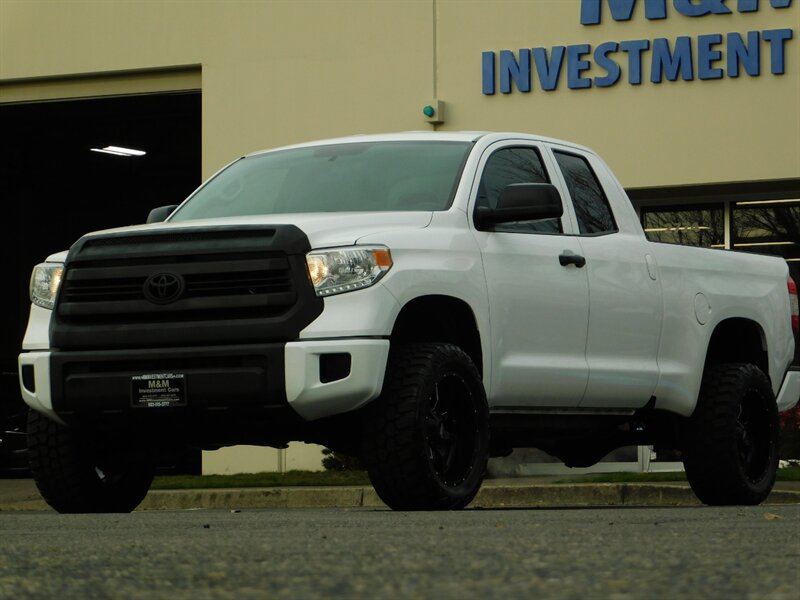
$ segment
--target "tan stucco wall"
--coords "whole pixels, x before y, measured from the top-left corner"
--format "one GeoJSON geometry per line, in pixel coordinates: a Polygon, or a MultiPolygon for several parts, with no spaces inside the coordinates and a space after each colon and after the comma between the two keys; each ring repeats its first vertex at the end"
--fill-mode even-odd
{"type": "Polygon", "coordinates": [[[432,10],[430,2],[300,1],[296,2],[206,1],[53,1],[3,0],[0,4],[0,80],[123,71],[201,64],[203,97],[203,172],[205,177],[243,152],[305,140],[360,132],[419,128],[418,111],[432,92],[432,10]]]}
{"type": "Polygon", "coordinates": [[[772,9],[766,0],[758,13],[690,18],[671,11],[668,20],[647,21],[638,14],[630,22],[615,22],[606,17],[602,25],[588,28],[579,24],[579,0],[481,1],[455,0],[341,0],[255,1],[3,0],[0,4],[0,101],[24,100],[27,86],[39,87],[31,78],[92,74],[197,66],[202,74],[203,106],[203,174],[209,175],[232,158],[255,149],[311,139],[357,133],[431,128],[419,111],[434,94],[447,102],[447,120],[441,129],[520,130],[570,139],[594,147],[607,159],[627,187],[800,177],[800,1],[783,10],[772,9]],[[564,72],[558,91],[544,92],[535,85],[532,93],[488,96],[481,94],[481,51],[662,37],[770,29],[792,27],[796,37],[787,44],[787,74],[771,76],[767,56],[763,57],[761,77],[634,85],[622,82],[608,89],[567,90],[564,72]]]}
{"type": "MultiPolygon", "coordinates": [[[[774,10],[763,0],[759,13],[737,14],[735,0],[727,1],[735,14],[689,18],[670,9],[666,20],[644,20],[641,0],[632,21],[615,23],[605,11],[601,26],[581,26],[579,0],[554,0],[475,2],[440,0],[438,25],[439,95],[454,102],[446,128],[488,129],[533,131],[586,144],[602,154],[626,187],[800,177],[800,38],[800,1],[788,9],[774,10]],[[779,76],[770,75],[768,57],[762,56],[762,76],[704,81],[681,81],[631,86],[624,80],[607,89],[567,90],[564,71],[557,91],[543,92],[535,83],[531,93],[487,96],[481,94],[479,59],[481,51],[589,43],[594,47],[603,42],[665,37],[673,41],[677,36],[787,28],[795,29],[795,38],[787,44],[787,74],[779,76]]],[[[605,75],[603,69],[591,69],[586,76],[605,75]]],[[[650,66],[646,66],[643,75],[648,79],[650,66]]]]}
{"type": "Polygon", "coordinates": [[[293,470],[316,471],[322,471],[322,447],[317,445],[292,442],[284,449],[265,448],[256,446],[244,445],[222,448],[215,451],[202,451],[202,475],[220,474],[225,475],[240,473],[285,472],[293,470]]]}

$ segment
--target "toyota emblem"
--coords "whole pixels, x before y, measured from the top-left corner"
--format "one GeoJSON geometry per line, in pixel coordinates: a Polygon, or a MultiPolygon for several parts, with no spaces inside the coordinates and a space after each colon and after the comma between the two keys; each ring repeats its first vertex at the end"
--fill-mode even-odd
{"type": "Polygon", "coordinates": [[[143,289],[143,293],[146,299],[155,304],[168,304],[175,301],[181,297],[185,287],[183,278],[180,275],[172,273],[157,273],[148,277],[144,283],[143,289]]]}

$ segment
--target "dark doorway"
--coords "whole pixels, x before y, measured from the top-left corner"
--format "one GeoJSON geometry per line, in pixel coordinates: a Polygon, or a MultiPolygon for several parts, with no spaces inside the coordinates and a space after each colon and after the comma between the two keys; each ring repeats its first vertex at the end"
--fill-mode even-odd
{"type": "Polygon", "coordinates": [[[4,432],[19,429],[18,413],[24,410],[17,387],[16,363],[29,312],[28,281],[32,267],[50,254],[66,249],[86,232],[144,222],[151,208],[181,202],[201,181],[201,94],[193,92],[0,105],[0,181],[3,201],[0,222],[0,243],[6,276],[0,308],[0,470],[14,461],[17,434],[4,432]],[[124,156],[91,150],[114,146],[145,151],[143,156],[124,156]]]}

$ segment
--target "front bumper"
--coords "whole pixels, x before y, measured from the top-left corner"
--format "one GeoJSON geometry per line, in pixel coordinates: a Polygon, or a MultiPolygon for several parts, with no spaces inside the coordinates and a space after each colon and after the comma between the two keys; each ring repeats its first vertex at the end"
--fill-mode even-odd
{"type": "Polygon", "coordinates": [[[200,418],[206,423],[218,417],[223,420],[231,415],[275,425],[285,421],[310,421],[356,409],[379,395],[389,349],[389,341],[384,339],[340,339],[249,345],[91,351],[33,351],[20,354],[18,363],[21,393],[26,403],[34,409],[62,422],[77,423],[101,419],[105,421],[158,421],[161,417],[182,420],[200,418]],[[185,374],[187,406],[150,408],[132,406],[131,381],[136,375],[168,372],[185,374]]]}

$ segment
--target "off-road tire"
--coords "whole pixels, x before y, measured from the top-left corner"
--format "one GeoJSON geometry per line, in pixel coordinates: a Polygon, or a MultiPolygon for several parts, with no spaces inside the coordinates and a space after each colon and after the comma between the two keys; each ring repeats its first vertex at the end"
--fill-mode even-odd
{"type": "Polygon", "coordinates": [[[489,426],[487,402],[480,375],[468,355],[453,344],[407,344],[391,351],[381,397],[368,407],[364,422],[362,458],[376,492],[389,507],[396,510],[445,510],[460,509],[468,505],[479,489],[485,474],[489,451],[489,426]]]}
{"type": "Polygon", "coordinates": [[[31,472],[41,495],[50,506],[60,513],[93,513],[130,512],[140,504],[149,489],[154,473],[154,465],[147,453],[126,443],[125,435],[113,440],[101,441],[99,437],[86,430],[80,430],[60,424],[31,409],[28,416],[28,455],[31,472]]]}
{"type": "Polygon", "coordinates": [[[776,402],[767,376],[756,366],[749,364],[720,364],[708,367],[704,376],[697,406],[693,415],[686,421],[682,437],[682,452],[687,478],[694,492],[703,503],[710,505],[756,505],[766,499],[774,484],[778,463],[778,446],[779,434],[776,402]]]}

